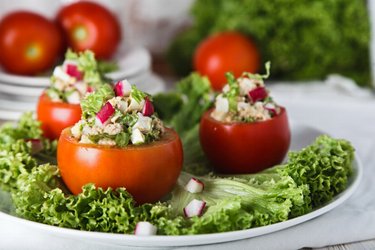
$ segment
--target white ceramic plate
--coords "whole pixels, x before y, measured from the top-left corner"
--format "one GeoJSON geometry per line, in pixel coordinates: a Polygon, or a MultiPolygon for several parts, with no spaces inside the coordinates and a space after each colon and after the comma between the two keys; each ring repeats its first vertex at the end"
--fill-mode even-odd
{"type": "MultiPolygon", "coordinates": [[[[134,48],[132,49],[123,49],[118,52],[116,58],[114,59],[118,64],[120,70],[107,74],[106,76],[114,81],[135,76],[136,75],[141,74],[149,69],[151,64],[151,57],[149,53],[146,49],[142,48],[134,48]]],[[[49,77],[32,77],[16,75],[6,73],[3,69],[0,68],[0,81],[4,83],[24,86],[33,87],[45,87],[49,86],[50,82],[49,77]]]]}
{"type": "MultiPolygon", "coordinates": [[[[81,231],[56,227],[34,222],[19,218],[11,215],[6,212],[0,212],[0,218],[19,225],[56,237],[74,240],[80,240],[94,242],[101,244],[122,246],[157,247],[187,246],[209,244],[233,241],[267,234],[287,228],[305,222],[321,215],[333,209],[341,204],[351,196],[359,184],[362,174],[362,165],[356,155],[354,163],[354,173],[349,181],[348,188],[334,198],[331,202],[316,210],[305,215],[286,221],[267,226],[238,231],[200,235],[178,236],[158,236],[142,237],[131,235],[81,231]]],[[[291,148],[295,150],[310,144],[323,131],[299,124],[292,125],[292,143],[291,148]]],[[[3,196],[2,203],[10,202],[3,196]]]]}

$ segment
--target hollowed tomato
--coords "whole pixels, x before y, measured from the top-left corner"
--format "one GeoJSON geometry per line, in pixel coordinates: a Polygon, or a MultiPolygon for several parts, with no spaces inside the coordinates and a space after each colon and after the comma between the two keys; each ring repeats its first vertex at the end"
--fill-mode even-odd
{"type": "Polygon", "coordinates": [[[182,144],[177,133],[172,130],[167,128],[162,138],[158,141],[143,145],[133,145],[122,148],[88,144],[80,144],[71,136],[70,129],[66,128],[62,133],[58,143],[57,159],[62,178],[69,189],[74,194],[82,193],[82,186],[89,183],[93,183],[98,187],[106,188],[110,187],[114,189],[120,187],[125,187],[138,203],[155,202],[171,191],[176,182],[182,168],[183,158],[182,144]]]}
{"type": "Polygon", "coordinates": [[[289,148],[291,136],[286,110],[282,107],[280,114],[267,121],[248,123],[224,123],[216,120],[211,117],[212,110],[207,111],[203,116],[200,123],[200,140],[202,148],[216,172],[231,174],[235,174],[254,173],[275,165],[281,163],[285,156],[289,148]]]}
{"type": "Polygon", "coordinates": [[[37,106],[37,119],[42,123],[41,126],[44,136],[52,140],[54,139],[58,139],[63,129],[73,125],[80,120],[81,116],[81,108],[79,104],[72,104],[60,102],[55,102],[51,101],[49,97],[44,92],[40,97],[37,106]]]}

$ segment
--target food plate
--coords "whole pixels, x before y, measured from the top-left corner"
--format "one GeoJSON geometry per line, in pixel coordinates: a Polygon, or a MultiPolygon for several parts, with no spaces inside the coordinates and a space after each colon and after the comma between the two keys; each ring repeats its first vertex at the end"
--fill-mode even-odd
{"type": "MultiPolygon", "coordinates": [[[[32,231],[38,231],[51,236],[75,240],[95,242],[102,244],[122,246],[155,247],[187,246],[209,244],[226,242],[255,237],[285,229],[312,219],[330,211],[344,202],[353,194],[360,182],[362,174],[362,166],[360,161],[356,155],[353,166],[353,175],[350,179],[347,188],[326,205],[307,214],[284,222],[277,223],[272,225],[249,229],[245,230],[211,234],[180,236],[154,236],[144,237],[129,235],[81,231],[56,227],[34,222],[19,218],[10,214],[11,202],[8,195],[0,191],[0,204],[8,204],[0,208],[0,218],[23,227],[27,227],[32,231]]],[[[292,123],[292,141],[291,150],[297,150],[312,143],[317,136],[324,133],[323,131],[297,123],[292,123]]]]}
{"type": "MultiPolygon", "coordinates": [[[[114,59],[118,64],[120,70],[106,74],[107,77],[112,80],[118,80],[126,78],[130,78],[135,76],[141,74],[149,69],[151,64],[151,57],[149,53],[146,49],[139,47],[141,48],[128,49],[130,48],[123,49],[119,51],[118,56],[114,59]]],[[[35,77],[21,76],[17,75],[9,74],[5,72],[0,67],[0,82],[10,84],[31,87],[35,87],[40,88],[49,86],[50,82],[50,78],[41,76],[35,77]]]]}

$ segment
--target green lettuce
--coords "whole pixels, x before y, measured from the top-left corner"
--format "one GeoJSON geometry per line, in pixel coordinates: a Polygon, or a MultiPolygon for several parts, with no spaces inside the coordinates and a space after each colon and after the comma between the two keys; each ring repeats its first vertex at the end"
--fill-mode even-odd
{"type": "Polygon", "coordinates": [[[104,85],[97,89],[96,91],[89,94],[84,98],[81,100],[82,118],[86,119],[90,117],[95,117],[95,116],[100,110],[107,100],[108,100],[114,97],[115,95],[113,88],[109,85],[105,84],[104,85]]]}

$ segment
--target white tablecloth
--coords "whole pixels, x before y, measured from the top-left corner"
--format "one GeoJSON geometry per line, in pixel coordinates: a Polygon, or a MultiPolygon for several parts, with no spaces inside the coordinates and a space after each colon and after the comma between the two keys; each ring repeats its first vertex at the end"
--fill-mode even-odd
{"type": "MultiPolygon", "coordinates": [[[[375,96],[369,91],[358,90],[349,84],[338,84],[334,81],[327,83],[315,83],[298,85],[282,84],[271,85],[272,92],[275,100],[286,107],[291,119],[308,124],[325,131],[333,136],[348,139],[353,143],[364,166],[364,177],[359,187],[353,196],[343,204],[330,212],[312,220],[285,230],[262,236],[244,240],[214,245],[199,246],[199,249],[295,249],[303,247],[317,247],[364,240],[375,238],[375,130],[375,96]]],[[[49,250],[88,249],[92,250],[101,249],[125,249],[118,247],[111,247],[92,242],[79,242],[55,237],[27,228],[23,228],[17,225],[0,221],[0,249],[34,249],[49,250]]],[[[177,249],[190,249],[190,247],[181,247],[177,249]]]]}

